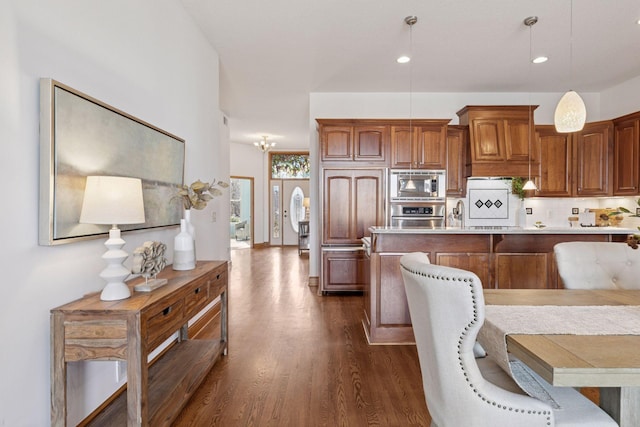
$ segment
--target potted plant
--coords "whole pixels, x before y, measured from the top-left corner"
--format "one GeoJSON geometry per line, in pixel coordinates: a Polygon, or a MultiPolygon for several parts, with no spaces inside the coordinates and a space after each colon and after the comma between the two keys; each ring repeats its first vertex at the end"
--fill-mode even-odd
{"type": "Polygon", "coordinates": [[[518,196],[518,198],[522,201],[525,199],[526,195],[526,190],[524,190],[524,179],[521,177],[512,177],[512,193],[518,196]]]}

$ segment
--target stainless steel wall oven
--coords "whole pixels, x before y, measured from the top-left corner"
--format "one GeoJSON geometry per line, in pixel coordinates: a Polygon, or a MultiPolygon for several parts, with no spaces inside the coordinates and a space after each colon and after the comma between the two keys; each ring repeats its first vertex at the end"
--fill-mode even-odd
{"type": "Polygon", "coordinates": [[[445,227],[445,202],[431,202],[429,203],[390,203],[390,224],[392,227],[405,228],[431,228],[433,229],[445,227]]]}

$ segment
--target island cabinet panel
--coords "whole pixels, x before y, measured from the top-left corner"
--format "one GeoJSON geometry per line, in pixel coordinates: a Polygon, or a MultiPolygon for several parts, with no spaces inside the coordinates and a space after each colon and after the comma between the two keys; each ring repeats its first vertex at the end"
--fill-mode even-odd
{"type": "Polygon", "coordinates": [[[614,120],[614,144],[613,177],[614,182],[613,195],[636,195],[640,193],[640,128],[640,113],[634,113],[614,120]]]}
{"type": "Polygon", "coordinates": [[[490,262],[490,255],[487,253],[437,253],[436,255],[435,264],[443,265],[470,271],[476,274],[481,281],[483,288],[491,288],[490,273],[489,269],[487,267],[490,262]]]}
{"type": "Polygon", "coordinates": [[[446,193],[448,197],[464,197],[466,193],[466,178],[469,174],[467,163],[470,158],[470,153],[467,128],[460,126],[449,126],[447,130],[447,162],[446,166],[447,174],[447,184],[446,193]]]}
{"type": "Polygon", "coordinates": [[[502,289],[537,289],[556,288],[550,283],[549,264],[550,254],[544,253],[533,254],[527,253],[510,253],[506,254],[495,254],[495,288],[502,289]]]}
{"type": "Polygon", "coordinates": [[[422,252],[428,254],[430,262],[474,272],[482,282],[484,288],[524,289],[553,289],[563,287],[557,273],[553,251],[554,244],[570,241],[608,241],[625,242],[627,234],[587,233],[548,233],[536,231],[517,233],[462,233],[432,232],[400,230],[396,231],[383,228],[377,230],[372,229],[369,271],[370,277],[364,280],[365,312],[363,323],[369,342],[377,344],[387,344],[396,343],[405,344],[414,342],[413,333],[400,266],[400,259],[405,253],[422,252]]]}

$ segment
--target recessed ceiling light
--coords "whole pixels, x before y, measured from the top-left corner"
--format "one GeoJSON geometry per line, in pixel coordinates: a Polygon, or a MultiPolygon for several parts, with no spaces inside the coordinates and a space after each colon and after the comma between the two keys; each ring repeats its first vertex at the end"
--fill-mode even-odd
{"type": "Polygon", "coordinates": [[[410,62],[410,57],[406,56],[400,56],[397,60],[398,63],[402,64],[410,62]]]}
{"type": "Polygon", "coordinates": [[[544,56],[540,56],[535,58],[532,60],[533,63],[538,64],[546,62],[548,59],[548,57],[544,56]]]}
{"type": "Polygon", "coordinates": [[[636,23],[639,25],[640,25],[640,19],[638,19],[636,23]]]}

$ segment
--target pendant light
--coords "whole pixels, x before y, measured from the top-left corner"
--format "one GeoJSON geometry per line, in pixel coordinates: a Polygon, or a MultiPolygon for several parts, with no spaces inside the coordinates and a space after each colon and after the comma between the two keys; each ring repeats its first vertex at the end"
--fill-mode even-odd
{"type": "MultiPolygon", "coordinates": [[[[412,66],[411,61],[413,53],[412,28],[415,23],[416,23],[418,18],[415,16],[408,16],[403,20],[409,27],[410,40],[409,53],[409,123],[409,130],[410,152],[411,155],[412,150],[411,149],[413,137],[412,118],[412,66]]],[[[409,174],[409,179],[405,187],[406,190],[416,190],[416,185],[412,178],[412,166],[413,160],[410,155],[409,174]]]]}
{"type": "MultiPolygon", "coordinates": [[[[586,108],[584,102],[578,93],[571,89],[562,96],[555,109],[554,120],[555,127],[557,132],[564,133],[574,132],[582,130],[586,120],[586,108]]],[[[573,0],[571,0],[570,23],[570,77],[572,77],[573,65],[573,54],[572,50],[573,30],[573,0]]]]}
{"type": "MultiPolygon", "coordinates": [[[[531,177],[531,156],[532,150],[531,135],[532,131],[531,126],[532,126],[531,97],[531,92],[529,92],[529,98],[528,130],[528,179],[524,185],[522,190],[537,190],[537,188],[531,177]]],[[[529,27],[529,55],[528,59],[529,73],[529,82],[531,86],[531,74],[531,69],[533,61],[532,54],[532,28],[538,21],[538,16],[525,17],[524,24],[529,27]]]]}

